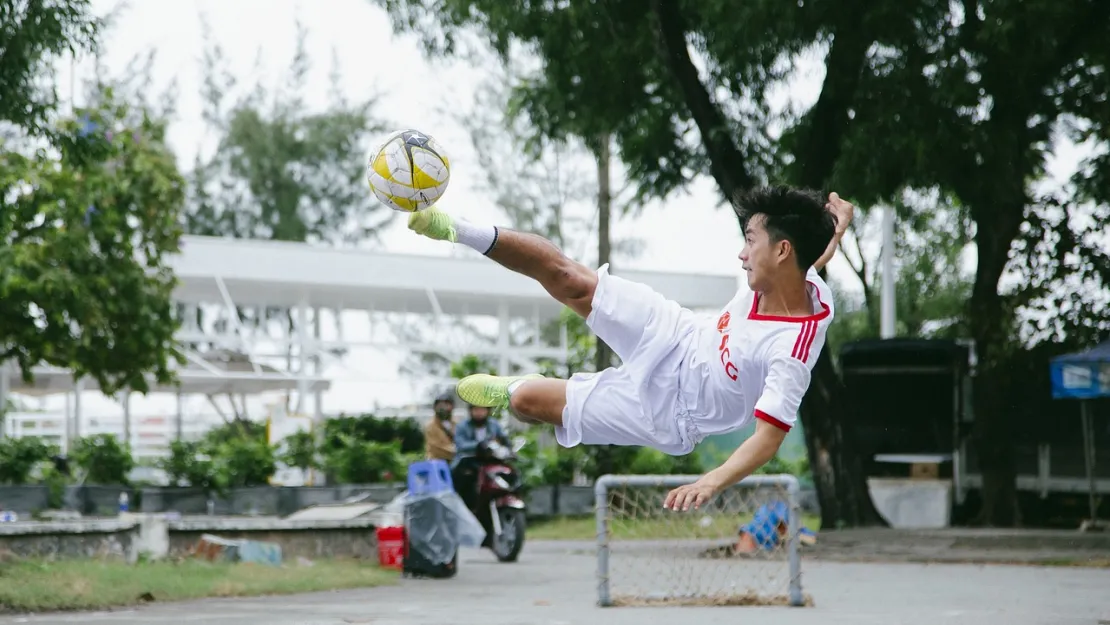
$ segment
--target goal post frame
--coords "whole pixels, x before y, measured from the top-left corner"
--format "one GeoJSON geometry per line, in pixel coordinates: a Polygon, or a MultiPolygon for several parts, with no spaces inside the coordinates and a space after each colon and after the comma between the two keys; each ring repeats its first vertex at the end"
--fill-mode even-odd
{"type": "MultiPolygon", "coordinates": [[[[697,481],[701,475],[619,475],[607,474],[597,479],[594,487],[597,536],[597,558],[598,602],[601,607],[613,606],[610,590],[609,565],[610,548],[609,507],[608,494],[613,487],[657,487],[674,488],[697,481]]],[[[801,527],[799,497],[800,487],[798,479],[791,474],[778,475],[755,475],[747,477],[729,488],[757,487],[780,487],[786,492],[789,512],[788,525],[787,555],[789,571],[788,601],[791,606],[805,606],[801,583],[801,568],[799,548],[801,527]]]]}

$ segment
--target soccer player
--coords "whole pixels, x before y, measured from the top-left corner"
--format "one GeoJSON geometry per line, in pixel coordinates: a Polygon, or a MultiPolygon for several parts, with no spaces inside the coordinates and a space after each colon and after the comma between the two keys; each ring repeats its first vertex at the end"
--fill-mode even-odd
{"type": "Polygon", "coordinates": [[[497,227],[473,224],[433,208],[411,214],[408,228],[427,237],[465,244],[507,268],[537,280],[554,298],[585,318],[590,329],[620,357],[622,365],[594,373],[576,373],[568,380],[545,378],[539,375],[511,376],[473,375],[458,381],[457,394],[470,404],[507,408],[524,422],[552,424],[560,445],[605,444],[649,446],[674,456],[690,453],[705,436],[735,431],[756,420],[755,432],[723,464],[692,483],[669,492],[664,507],[674,510],[695,509],[773,458],[794,422],[834,313],[831,291],[816,272],[832,258],[855,208],[832,192],[826,200],[813,192],[778,186],[751,191],[737,200],[735,207],[746,241],[739,255],[748,282],[714,319],[704,320],[645,285],[610,275],[607,264],[595,271],[566,257],[555,245],[540,236],[497,227]]]}

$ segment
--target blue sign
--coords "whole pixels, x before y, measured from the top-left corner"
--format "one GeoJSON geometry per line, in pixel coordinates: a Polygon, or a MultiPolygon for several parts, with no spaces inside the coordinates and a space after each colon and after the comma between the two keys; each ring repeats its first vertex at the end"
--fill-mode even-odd
{"type": "Polygon", "coordinates": [[[1085,352],[1066,355],[1053,359],[1050,365],[1050,369],[1053,398],[1064,398],[1087,399],[1099,397],[1110,397],[1110,343],[1105,343],[1085,352]]]}

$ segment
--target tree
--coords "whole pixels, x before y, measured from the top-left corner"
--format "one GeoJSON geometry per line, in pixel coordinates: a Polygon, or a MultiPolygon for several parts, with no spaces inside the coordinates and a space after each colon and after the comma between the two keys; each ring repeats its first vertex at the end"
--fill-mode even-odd
{"type": "Polygon", "coordinates": [[[175,281],[167,261],[178,249],[180,212],[184,201],[184,183],[164,142],[165,122],[115,100],[109,89],[95,107],[82,112],[79,118],[60,121],[53,133],[53,146],[41,146],[30,154],[8,151],[0,155],[0,188],[4,191],[0,227],[0,362],[15,358],[28,381],[34,366],[43,363],[72,369],[76,375],[93,377],[107,395],[126,387],[142,393],[149,389],[148,374],[163,384],[172,380],[170,364],[181,357],[173,338],[177,325],[170,300],[175,281]]]}
{"type": "MultiPolygon", "coordinates": [[[[983,476],[983,507],[979,521],[997,526],[1020,523],[1016,494],[1013,432],[1007,416],[1008,406],[998,401],[1018,324],[1017,311],[1037,293],[1028,289],[1010,290],[1001,280],[1008,271],[1023,271],[1014,258],[1024,230],[1044,231],[1044,200],[1035,189],[1055,148],[1054,136],[1059,128],[1091,126],[1106,113],[1082,103],[1106,99],[1104,33],[1110,22],[1110,6],[1100,2],[969,2],[941,6],[930,17],[914,21],[916,39],[901,38],[873,60],[854,108],[854,126],[838,169],[852,171],[880,194],[905,185],[934,186],[957,200],[974,227],[974,238],[978,258],[967,310],[968,327],[975,344],[979,364],[976,385],[974,442],[983,476]],[[879,159],[864,141],[896,129],[879,159]]],[[[1063,229],[1077,228],[1066,221],[1063,229]]]]}
{"type": "MultiPolygon", "coordinates": [[[[382,0],[400,28],[421,33],[433,52],[451,52],[455,33],[474,27],[485,31],[503,56],[523,46],[543,59],[538,72],[520,90],[544,133],[556,136],[585,126],[598,130],[611,129],[642,193],[665,195],[706,166],[726,199],[769,175],[810,188],[845,187],[861,205],[892,198],[903,189],[940,190],[972,224],[978,259],[966,320],[980,357],[976,439],[985,478],[983,520],[1002,525],[1016,523],[1012,449],[1001,408],[990,401],[1005,360],[1005,345],[1018,304],[999,289],[1016,237],[1028,221],[1032,182],[1043,174],[1044,156],[1052,150],[1051,130],[1070,114],[1098,133],[1105,115],[1105,52],[1097,39],[1106,26],[1108,5],[1098,2],[871,2],[832,0],[796,5],[772,2],[651,0],[649,11],[632,1],[501,4],[486,0],[458,0],[436,3],[407,0],[382,0]],[[799,59],[813,52],[823,57],[825,73],[816,103],[802,110],[775,110],[767,94],[786,83],[799,59]],[[885,138],[881,151],[874,148],[874,138],[885,138]],[[686,140],[695,126],[699,141],[686,140]],[[695,54],[706,69],[699,73],[695,54]]],[[[850,435],[840,427],[840,383],[829,356],[819,360],[801,412],[825,521],[861,524],[876,521],[850,435]]]]}
{"type": "Polygon", "coordinates": [[[51,72],[48,63],[67,53],[74,55],[96,51],[103,20],[94,15],[91,0],[66,0],[51,2],[40,0],[25,1],[3,0],[0,4],[0,94],[0,119],[32,133],[48,130],[50,118],[56,104],[56,84],[48,78],[51,72]]]}
{"type": "MultiPolygon", "coordinates": [[[[420,34],[431,53],[451,54],[459,33],[475,27],[486,32],[500,58],[507,60],[522,47],[539,55],[542,68],[517,88],[517,100],[544,137],[612,135],[636,188],[636,198],[663,197],[687,184],[699,171],[708,170],[728,200],[783,165],[765,129],[773,116],[759,97],[785,72],[777,66],[821,35],[858,27],[861,10],[831,11],[826,3],[800,10],[780,3],[762,2],[737,4],[718,0],[683,5],[676,0],[654,0],[646,6],[634,0],[517,4],[478,0],[456,0],[434,3],[421,0],[381,0],[399,28],[420,34]],[[741,99],[743,123],[734,123],[711,94],[729,90],[741,99]],[[709,59],[710,88],[703,83],[686,43],[691,39],[709,59]],[[701,141],[688,139],[696,128],[701,141]]],[[[827,354],[819,360],[802,415],[825,521],[829,526],[878,522],[850,439],[841,430],[836,412],[839,380],[827,354]]],[[[844,117],[871,39],[857,40],[854,36],[832,50],[824,90],[814,110],[834,121],[844,117]]],[[[833,124],[798,141],[793,153],[801,164],[789,173],[795,183],[820,189],[832,175],[843,126],[833,124]]]]}
{"type": "MultiPolygon", "coordinates": [[[[970,244],[970,229],[957,207],[937,205],[938,197],[908,194],[894,203],[899,220],[894,241],[898,256],[895,263],[896,315],[897,336],[931,338],[969,338],[966,320],[966,302],[969,295],[972,276],[964,267],[962,262],[970,244]]],[[[880,304],[878,293],[883,278],[877,270],[878,254],[866,254],[859,242],[877,237],[871,236],[878,228],[878,211],[868,211],[855,220],[841,252],[864,288],[860,300],[846,298],[843,289],[835,288],[837,322],[830,328],[827,345],[834,355],[845,342],[865,338],[878,338],[880,334],[880,304]]]]}
{"type": "Polygon", "coordinates": [[[223,68],[224,58],[220,45],[209,42],[204,53],[204,80],[202,92],[205,120],[218,135],[218,146],[210,158],[198,160],[192,175],[192,195],[186,222],[189,233],[239,238],[324,243],[361,243],[372,237],[392,214],[367,192],[363,179],[364,159],[374,135],[386,129],[374,116],[375,99],[349,103],[340,90],[341,73],[336,61],[331,74],[332,87],[328,109],[312,113],[305,99],[306,81],[312,66],[305,48],[307,32],[298,24],[297,43],[285,85],[272,92],[259,81],[244,97],[229,105],[228,100],[238,84],[223,68]]]}

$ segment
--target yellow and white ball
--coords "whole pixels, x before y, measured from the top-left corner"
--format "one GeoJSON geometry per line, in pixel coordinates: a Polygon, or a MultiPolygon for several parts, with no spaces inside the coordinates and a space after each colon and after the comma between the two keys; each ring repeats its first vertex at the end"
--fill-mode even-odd
{"type": "Polygon", "coordinates": [[[403,212],[412,212],[425,209],[437,202],[446,190],[450,180],[450,161],[441,146],[430,135],[411,129],[394,132],[369,156],[366,172],[367,182],[376,197],[392,209],[403,212]]]}

